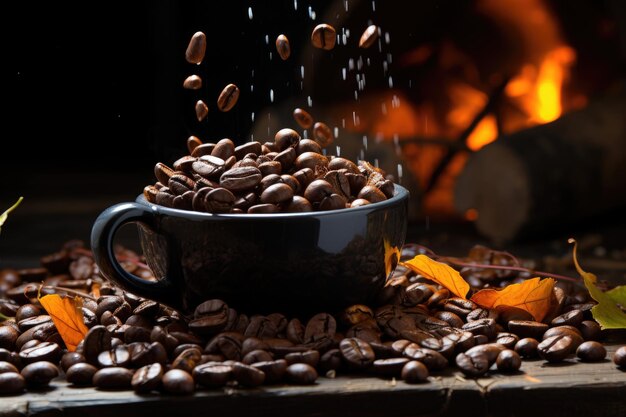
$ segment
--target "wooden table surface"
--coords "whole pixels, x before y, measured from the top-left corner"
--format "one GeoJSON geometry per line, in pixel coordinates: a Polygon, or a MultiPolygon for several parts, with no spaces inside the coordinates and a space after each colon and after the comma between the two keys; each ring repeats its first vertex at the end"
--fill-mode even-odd
{"type": "Polygon", "coordinates": [[[548,364],[541,360],[524,361],[520,373],[506,376],[493,370],[487,378],[465,379],[461,373],[450,367],[445,373],[432,374],[428,383],[412,385],[399,381],[368,376],[355,377],[341,376],[332,379],[321,377],[315,386],[276,385],[252,389],[223,388],[219,390],[200,390],[191,396],[175,396],[154,394],[139,396],[130,391],[102,391],[91,388],[75,388],[60,380],[53,382],[50,389],[43,392],[28,392],[20,396],[0,397],[0,416],[70,416],[93,417],[114,415],[118,417],[133,416],[247,416],[386,416],[523,416],[527,417],[556,416],[626,416],[626,372],[618,369],[610,359],[617,347],[626,343],[626,333],[615,335],[608,345],[608,359],[599,363],[582,363],[573,357],[560,364],[548,364]]]}

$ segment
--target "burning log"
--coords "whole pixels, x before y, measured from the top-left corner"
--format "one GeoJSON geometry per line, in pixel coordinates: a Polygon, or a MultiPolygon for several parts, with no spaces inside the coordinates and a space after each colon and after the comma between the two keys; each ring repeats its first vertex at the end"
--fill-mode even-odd
{"type": "Polygon", "coordinates": [[[570,113],[551,123],[524,130],[508,136],[504,136],[472,155],[456,182],[454,194],[455,208],[461,212],[466,212],[471,209],[477,210],[476,227],[481,233],[497,242],[502,242],[572,223],[626,205],[626,93],[620,95],[599,100],[580,111],[570,113]]]}

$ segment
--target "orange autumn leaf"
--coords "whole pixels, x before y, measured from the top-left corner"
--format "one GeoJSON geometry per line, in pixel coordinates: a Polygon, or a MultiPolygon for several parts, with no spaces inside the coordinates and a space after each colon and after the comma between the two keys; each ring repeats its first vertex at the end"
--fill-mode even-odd
{"type": "Polygon", "coordinates": [[[82,305],[82,300],[78,297],[73,298],[67,297],[62,297],[57,294],[50,294],[39,298],[39,301],[46,311],[51,317],[60,335],[69,351],[75,351],[79,342],[82,341],[88,330],[84,323],[81,309],[82,305]]]}
{"type": "MultiPolygon", "coordinates": [[[[386,280],[389,280],[393,271],[398,263],[400,259],[401,255],[400,249],[396,246],[392,246],[388,240],[384,238],[384,252],[385,276],[386,280]]],[[[386,285],[390,285],[390,281],[386,281],[386,285]]]]}
{"type": "Polygon", "coordinates": [[[483,308],[494,308],[500,306],[505,306],[516,307],[524,310],[531,314],[536,321],[541,321],[545,316],[549,310],[551,297],[555,281],[551,278],[541,279],[537,277],[518,284],[511,284],[501,290],[489,289],[484,289],[477,292],[470,299],[483,308]]]}
{"type": "Polygon", "coordinates": [[[435,261],[424,255],[417,255],[412,259],[401,264],[418,274],[441,285],[457,296],[465,299],[470,288],[469,284],[466,282],[459,272],[446,264],[435,261]]]}

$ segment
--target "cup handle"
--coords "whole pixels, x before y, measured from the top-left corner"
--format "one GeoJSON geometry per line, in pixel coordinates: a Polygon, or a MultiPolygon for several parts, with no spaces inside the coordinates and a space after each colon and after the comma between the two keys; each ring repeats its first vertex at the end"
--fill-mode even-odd
{"type": "Polygon", "coordinates": [[[169,304],[175,295],[173,283],[166,277],[156,281],[148,281],[140,278],[124,270],[115,257],[113,246],[114,237],[118,229],[126,223],[139,222],[154,231],[155,225],[155,214],[149,206],[136,203],[121,203],[108,208],[99,215],[92,228],[91,237],[91,245],[95,260],[102,274],[108,279],[123,288],[136,295],[169,304]]]}

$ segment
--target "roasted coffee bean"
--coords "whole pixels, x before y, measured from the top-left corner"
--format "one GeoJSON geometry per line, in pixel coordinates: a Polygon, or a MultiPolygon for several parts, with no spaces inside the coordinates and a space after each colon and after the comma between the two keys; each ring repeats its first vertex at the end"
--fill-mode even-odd
{"type": "Polygon", "coordinates": [[[20,334],[18,330],[10,326],[5,325],[0,327],[0,348],[8,349],[9,350],[14,350],[16,342],[20,334]]]}
{"type": "Polygon", "coordinates": [[[324,338],[331,338],[335,333],[337,328],[336,321],[332,315],[325,313],[319,313],[311,318],[308,322],[305,329],[304,338],[304,343],[312,342],[324,338]]]}
{"type": "Polygon", "coordinates": [[[293,175],[299,183],[302,190],[306,189],[307,186],[315,179],[315,175],[313,169],[309,168],[303,168],[296,171],[293,175]]]}
{"type": "Polygon", "coordinates": [[[53,322],[46,322],[31,328],[21,334],[17,339],[15,343],[15,348],[20,351],[24,344],[33,339],[37,340],[42,341],[52,340],[56,334],[58,334],[55,326],[53,322]]]}
{"type": "Polygon", "coordinates": [[[276,162],[280,163],[282,172],[286,172],[289,171],[296,159],[297,155],[295,150],[293,147],[289,147],[282,151],[275,156],[273,160],[276,162]]]}
{"type": "Polygon", "coordinates": [[[331,26],[327,24],[318,24],[313,30],[311,36],[311,41],[313,46],[320,49],[329,50],[333,49],[335,45],[336,41],[336,33],[335,29],[331,26]]]}
{"type": "Polygon", "coordinates": [[[504,346],[508,349],[514,349],[515,346],[519,340],[518,336],[512,333],[505,332],[501,332],[497,334],[496,339],[496,343],[498,343],[504,346]]]}
{"type": "Polygon", "coordinates": [[[452,312],[462,317],[464,317],[477,307],[476,304],[469,300],[464,299],[460,297],[452,297],[444,302],[443,306],[444,310],[452,312]]]}
{"type": "MultiPolygon", "coordinates": [[[[189,76],[184,80],[183,84],[183,88],[191,90],[197,90],[201,88],[202,86],[202,80],[200,76],[194,74],[189,76]]],[[[191,152],[192,150],[188,151],[191,152]]]]}
{"type": "Polygon", "coordinates": [[[258,168],[250,167],[241,167],[232,169],[223,173],[220,178],[220,185],[225,188],[233,192],[241,192],[252,188],[260,183],[262,176],[258,168]]]}
{"type": "Polygon", "coordinates": [[[496,334],[496,330],[495,328],[496,324],[494,319],[488,318],[477,320],[464,324],[462,327],[463,330],[471,331],[475,335],[485,335],[490,341],[494,338],[496,334]]]}
{"type": "Polygon", "coordinates": [[[464,352],[470,356],[481,355],[485,355],[490,365],[496,361],[497,357],[501,351],[505,349],[505,347],[497,343],[487,343],[485,344],[477,345],[464,352]]]}
{"type": "Polygon", "coordinates": [[[288,340],[295,344],[300,344],[304,343],[304,336],[305,328],[303,324],[301,323],[299,319],[295,318],[290,320],[287,326],[286,331],[286,336],[288,340]]]}
{"type": "Polygon", "coordinates": [[[616,351],[613,356],[613,361],[618,367],[622,368],[626,368],[626,346],[620,346],[616,351]]]}
{"type": "Polygon", "coordinates": [[[332,194],[322,199],[322,200],[319,204],[319,210],[325,211],[328,210],[334,210],[346,208],[347,204],[347,200],[342,196],[338,194],[334,193],[332,194]]]}
{"type": "Polygon", "coordinates": [[[518,341],[515,345],[514,349],[521,357],[528,358],[534,358],[538,356],[537,350],[539,343],[536,339],[532,338],[523,338],[518,341]]]}
{"type": "Polygon", "coordinates": [[[578,358],[582,361],[587,362],[598,362],[603,361],[606,357],[607,352],[605,347],[601,343],[594,341],[588,341],[579,345],[576,350],[576,354],[578,358]]]}
{"type": "Polygon", "coordinates": [[[567,312],[553,319],[550,324],[554,327],[559,326],[565,325],[569,325],[577,327],[582,323],[584,316],[581,310],[574,309],[567,312]]]}
{"type": "Polygon", "coordinates": [[[31,304],[25,304],[20,306],[15,313],[15,320],[18,324],[23,320],[35,317],[42,315],[43,312],[41,308],[35,305],[31,304]]]}
{"type": "Polygon", "coordinates": [[[375,43],[379,36],[380,29],[375,25],[369,25],[362,34],[359,41],[359,48],[368,48],[375,43]]]}
{"type": "Polygon", "coordinates": [[[287,354],[284,358],[288,364],[301,363],[305,363],[315,368],[319,362],[320,358],[320,353],[315,350],[310,350],[303,352],[294,352],[287,354]]]}
{"type": "Polygon", "coordinates": [[[250,387],[255,387],[261,385],[265,381],[265,376],[264,372],[257,368],[252,366],[237,362],[232,365],[232,376],[239,384],[250,387]]]}
{"type": "Polygon", "coordinates": [[[331,196],[334,192],[332,185],[327,181],[322,179],[318,179],[310,183],[306,188],[304,192],[304,197],[311,202],[318,203],[324,200],[324,198],[331,196]]]}
{"type": "Polygon", "coordinates": [[[185,57],[187,61],[192,64],[200,64],[205,56],[206,46],[206,35],[202,32],[199,31],[194,34],[190,40],[185,53],[185,57]]]}
{"type": "Polygon", "coordinates": [[[344,325],[349,326],[357,324],[365,320],[370,320],[374,318],[374,314],[370,307],[361,304],[357,304],[351,306],[344,309],[340,317],[341,321],[344,325]]]}
{"type": "Polygon", "coordinates": [[[87,362],[93,365],[98,365],[98,356],[101,352],[111,350],[111,335],[104,326],[98,325],[91,328],[85,336],[83,346],[83,354],[87,362]]]}
{"type": "Polygon", "coordinates": [[[126,389],[130,388],[133,374],[130,370],[122,367],[111,367],[98,370],[93,376],[92,382],[98,389],[111,390],[126,389]]]}
{"type": "Polygon", "coordinates": [[[219,110],[223,112],[227,112],[231,110],[237,102],[240,94],[240,90],[236,85],[232,84],[228,84],[222,91],[219,96],[217,100],[217,106],[219,110]]]}
{"type": "Polygon", "coordinates": [[[19,352],[19,356],[23,364],[28,364],[40,361],[46,361],[56,363],[60,358],[62,354],[61,347],[56,343],[42,342],[33,347],[25,349],[23,349],[19,352]]]}
{"type": "Polygon", "coordinates": [[[306,198],[299,196],[295,195],[292,199],[285,204],[284,209],[285,212],[295,213],[298,212],[307,212],[314,211],[310,203],[306,198]]]}
{"type": "Polygon", "coordinates": [[[75,363],[66,370],[66,374],[65,379],[70,383],[79,386],[87,386],[92,385],[93,377],[98,370],[95,366],[87,363],[75,363]]]}
{"type": "Polygon", "coordinates": [[[400,374],[402,380],[403,380],[407,383],[412,384],[426,382],[428,379],[429,374],[428,369],[424,364],[418,361],[413,360],[407,362],[403,367],[400,374]]]}
{"type": "Polygon", "coordinates": [[[498,319],[501,323],[506,324],[513,320],[518,321],[534,321],[533,317],[530,313],[525,310],[516,307],[506,306],[498,306],[497,311],[498,315],[498,319]]]}
{"type": "Polygon", "coordinates": [[[79,363],[85,363],[86,361],[85,357],[81,353],[75,352],[65,352],[61,358],[60,363],[61,368],[65,373],[73,365],[79,363]]]}
{"type": "Polygon", "coordinates": [[[158,193],[158,189],[154,186],[153,185],[149,185],[144,188],[143,193],[144,197],[148,202],[152,203],[156,203],[156,197],[158,193]]]}
{"type": "Polygon", "coordinates": [[[462,327],[464,323],[462,319],[456,314],[450,311],[439,311],[434,314],[435,318],[442,320],[448,323],[451,327],[460,328],[462,327]]]}
{"type": "Polygon", "coordinates": [[[209,111],[208,107],[204,102],[203,100],[197,100],[196,104],[195,105],[195,109],[196,117],[199,122],[202,122],[208,115],[209,111]]]}
{"type": "Polygon", "coordinates": [[[517,372],[521,366],[521,361],[520,357],[518,353],[510,349],[506,349],[500,352],[496,360],[496,364],[499,371],[506,373],[513,372],[517,372]]]}
{"type": "Polygon", "coordinates": [[[47,386],[51,380],[59,375],[58,368],[53,363],[46,361],[37,361],[39,362],[34,362],[27,365],[21,370],[21,374],[29,387],[40,387],[47,386]]]}
{"type": "Polygon", "coordinates": [[[242,359],[242,363],[250,365],[257,362],[261,362],[272,361],[273,359],[271,354],[264,350],[252,350],[244,355],[242,359]]]}
{"type": "MultiPolygon", "coordinates": [[[[328,165],[329,161],[326,157],[318,153],[312,152],[305,152],[297,156],[295,163],[296,170],[301,170],[305,168],[309,168],[314,172],[321,169],[326,169],[328,165]]],[[[299,180],[302,185],[302,182],[295,172],[294,176],[299,180]]]]}
{"type": "Polygon", "coordinates": [[[374,203],[386,200],[387,198],[384,193],[374,186],[366,185],[359,192],[357,197],[368,201],[374,203]]]}
{"type": "Polygon", "coordinates": [[[542,338],[544,340],[550,337],[558,335],[566,335],[571,337],[573,345],[572,350],[576,350],[578,346],[584,342],[584,341],[578,329],[572,326],[565,325],[563,326],[559,326],[548,329],[544,334],[542,338]]]}
{"type": "Polygon", "coordinates": [[[33,339],[27,342],[21,347],[20,352],[30,349],[42,343],[40,340],[33,339]]]}
{"type": "Polygon", "coordinates": [[[419,361],[425,364],[429,370],[442,370],[447,366],[448,360],[440,353],[428,348],[422,348],[419,344],[413,343],[409,343],[405,348],[402,355],[410,359],[419,361]]]}
{"type": "Polygon", "coordinates": [[[363,199],[356,199],[350,203],[350,207],[353,208],[364,206],[371,204],[372,203],[367,200],[363,199]]]}
{"type": "Polygon", "coordinates": [[[268,351],[270,347],[265,341],[256,337],[248,337],[241,343],[241,355],[244,356],[253,351],[257,350],[264,351],[268,351]]]}
{"type": "Polygon", "coordinates": [[[457,366],[461,371],[465,375],[471,377],[478,377],[482,376],[487,373],[491,364],[490,363],[486,354],[484,353],[477,353],[471,355],[467,353],[461,353],[456,356],[455,361],[457,366]]]}
{"type": "Polygon", "coordinates": [[[26,382],[24,378],[21,374],[13,372],[8,372],[0,374],[0,395],[9,395],[18,394],[24,391],[25,385],[26,387],[26,382]]]}
{"type": "Polygon", "coordinates": [[[192,374],[195,381],[199,384],[206,387],[212,388],[224,386],[232,377],[232,366],[219,363],[205,363],[195,367],[192,374]]]}
{"type": "Polygon", "coordinates": [[[508,330],[522,338],[529,337],[537,339],[541,339],[543,335],[548,329],[548,325],[540,322],[524,320],[512,320],[508,322],[508,330]]]}
{"type": "Polygon", "coordinates": [[[481,308],[476,308],[468,313],[466,317],[466,320],[469,324],[469,322],[478,320],[486,318],[493,318],[495,317],[490,317],[490,313],[489,310],[481,308]]]}
{"type": "Polygon", "coordinates": [[[276,328],[277,332],[277,334],[283,335],[285,331],[288,324],[288,320],[287,319],[283,314],[279,313],[272,313],[267,316],[268,319],[273,322],[276,328]]]}
{"type": "Polygon", "coordinates": [[[288,38],[283,34],[280,34],[277,38],[275,42],[276,49],[278,54],[281,58],[282,60],[286,60],[290,57],[291,50],[288,38]]]}
{"type": "Polygon", "coordinates": [[[13,364],[9,362],[5,361],[0,361],[0,374],[8,372],[19,372],[18,368],[13,364]]]}
{"type": "MultiPolygon", "coordinates": [[[[293,116],[296,122],[304,129],[310,129],[313,125],[314,120],[312,116],[306,111],[300,108],[296,108],[293,112],[293,116]]],[[[321,147],[319,151],[321,153],[321,147]]],[[[299,155],[302,152],[298,152],[299,155]]]]}
{"type": "Polygon", "coordinates": [[[18,270],[17,272],[21,281],[24,282],[39,282],[44,280],[48,275],[48,269],[41,267],[36,267],[34,268],[26,268],[18,270]]]}
{"type": "Polygon", "coordinates": [[[297,146],[301,139],[300,135],[294,130],[289,128],[285,128],[278,131],[275,136],[274,141],[280,152],[290,147],[294,147],[297,146]]]}
{"type": "Polygon", "coordinates": [[[129,365],[131,358],[129,348],[125,345],[119,345],[108,350],[104,351],[99,354],[97,359],[99,367],[103,368],[106,367],[125,367],[129,365]]]}
{"type": "Polygon", "coordinates": [[[344,173],[340,171],[336,170],[331,170],[324,175],[324,179],[332,185],[335,193],[340,195],[345,199],[350,198],[350,187],[347,179],[344,173]]]}
{"type": "Polygon", "coordinates": [[[161,379],[162,389],[166,392],[171,394],[186,395],[192,394],[195,390],[195,383],[190,373],[179,369],[171,369],[163,374],[161,379]]]}
{"type": "Polygon", "coordinates": [[[404,367],[410,360],[407,358],[395,357],[397,358],[378,359],[373,362],[372,368],[373,372],[379,375],[386,376],[392,376],[399,377],[404,367]]]}
{"type": "Polygon", "coordinates": [[[265,375],[264,384],[271,384],[276,383],[280,381],[284,378],[288,365],[286,360],[282,359],[277,359],[279,360],[271,361],[257,362],[252,364],[253,367],[258,369],[262,371],[265,375]]]}
{"type": "Polygon", "coordinates": [[[369,367],[373,362],[375,358],[374,350],[365,342],[356,338],[346,338],[340,342],[339,347],[342,357],[349,366],[356,369],[363,369],[369,367]]]}
{"type": "Polygon", "coordinates": [[[251,141],[238,146],[235,149],[234,154],[238,160],[242,160],[247,155],[251,153],[259,156],[262,152],[262,144],[257,141],[251,141]]]}
{"type": "Polygon", "coordinates": [[[572,337],[567,335],[558,335],[556,336],[551,336],[539,343],[537,350],[540,357],[549,362],[561,362],[574,351],[574,343],[572,337]]]}
{"type": "Polygon", "coordinates": [[[334,141],[334,136],[332,131],[329,126],[322,122],[316,122],[313,129],[313,136],[316,142],[323,148],[330,146],[334,141]]]}
{"type": "Polygon", "coordinates": [[[225,161],[230,157],[234,155],[235,151],[235,144],[231,139],[225,138],[217,142],[211,153],[211,156],[219,158],[225,161]]]}
{"type": "Polygon", "coordinates": [[[331,370],[335,370],[339,368],[342,362],[342,355],[340,349],[330,349],[323,354],[320,358],[318,365],[318,369],[325,374],[327,372],[331,370]]]}
{"type": "Polygon", "coordinates": [[[355,174],[360,174],[357,165],[351,161],[345,158],[339,157],[335,157],[330,160],[328,168],[331,170],[341,170],[345,169],[347,172],[355,174]]]}
{"type": "Polygon", "coordinates": [[[228,359],[235,360],[239,360],[241,357],[241,349],[244,336],[239,333],[231,332],[223,332],[214,337],[207,345],[203,353],[214,353],[221,354],[228,359]]]}
{"type": "Polygon", "coordinates": [[[600,339],[601,333],[601,329],[598,323],[594,320],[584,320],[579,326],[578,328],[584,340],[596,340],[600,339]]]}
{"type": "Polygon", "coordinates": [[[216,145],[213,143],[202,143],[204,144],[197,145],[193,150],[190,155],[193,157],[199,158],[199,157],[211,155],[212,152],[216,145]]]}
{"type": "Polygon", "coordinates": [[[316,369],[310,365],[303,363],[295,363],[288,366],[285,373],[287,379],[291,382],[298,385],[309,385],[314,384],[318,377],[316,369]]]}
{"type": "Polygon", "coordinates": [[[37,326],[41,324],[52,322],[52,318],[47,315],[40,315],[38,316],[32,317],[24,319],[18,322],[18,327],[21,332],[24,332],[29,329],[37,326]]]}
{"type": "Polygon", "coordinates": [[[262,203],[279,204],[288,201],[293,197],[294,193],[292,188],[286,184],[282,183],[278,183],[270,186],[261,194],[260,199],[262,203]]]}
{"type": "Polygon", "coordinates": [[[164,373],[164,370],[162,365],[158,363],[154,363],[142,367],[136,370],[131,380],[131,385],[135,392],[140,393],[147,393],[157,389],[160,387],[162,378],[164,373]]]}
{"type": "Polygon", "coordinates": [[[10,363],[19,368],[21,367],[21,361],[18,355],[18,353],[10,351],[6,349],[2,348],[0,348],[0,361],[5,361],[10,363]]]}
{"type": "Polygon", "coordinates": [[[247,209],[247,213],[252,214],[267,214],[276,213],[280,211],[280,210],[279,206],[272,204],[256,204],[247,209]]]}

